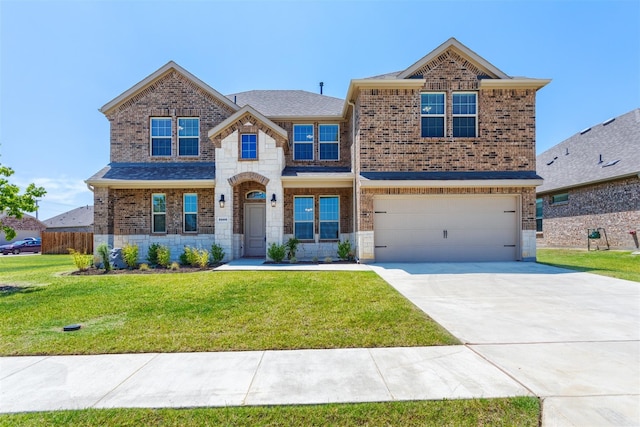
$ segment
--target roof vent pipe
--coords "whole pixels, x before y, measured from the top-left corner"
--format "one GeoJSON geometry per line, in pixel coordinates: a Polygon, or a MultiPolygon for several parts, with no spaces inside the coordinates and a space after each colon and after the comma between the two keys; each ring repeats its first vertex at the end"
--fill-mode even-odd
{"type": "Polygon", "coordinates": [[[603,162],[602,155],[601,153],[599,156],[599,162],[597,163],[602,163],[603,162]]]}
{"type": "Polygon", "coordinates": [[[323,94],[323,90],[324,82],[320,82],[319,85],[320,89],[320,93],[321,95],[323,94]]]}

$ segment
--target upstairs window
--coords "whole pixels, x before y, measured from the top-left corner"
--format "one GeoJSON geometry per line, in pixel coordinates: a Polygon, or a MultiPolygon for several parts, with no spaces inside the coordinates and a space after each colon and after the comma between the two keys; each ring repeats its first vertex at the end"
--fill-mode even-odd
{"type": "Polygon", "coordinates": [[[319,152],[320,160],[339,160],[339,125],[335,124],[326,124],[328,125],[321,124],[319,127],[319,152]]]}
{"type": "Polygon", "coordinates": [[[198,156],[199,152],[199,118],[178,118],[178,152],[180,156],[198,156]]]}
{"type": "Polygon", "coordinates": [[[152,233],[166,233],[167,230],[166,225],[166,194],[152,194],[152,233]]]}
{"type": "Polygon", "coordinates": [[[453,93],[452,103],[453,123],[453,137],[476,137],[477,107],[477,94],[475,93],[459,92],[461,93],[453,93]]]}
{"type": "Polygon", "coordinates": [[[445,93],[421,93],[421,137],[445,137],[445,93]]]}
{"type": "Polygon", "coordinates": [[[171,122],[171,118],[151,118],[151,156],[171,156],[172,129],[171,122]]]}
{"type": "Polygon", "coordinates": [[[314,140],[314,129],[313,125],[294,125],[293,130],[294,160],[313,160],[314,158],[313,152],[314,140]]]}
{"type": "Polygon", "coordinates": [[[340,216],[339,211],[339,196],[321,196],[319,199],[319,231],[321,240],[337,240],[339,237],[339,220],[340,216]]]}
{"type": "Polygon", "coordinates": [[[314,196],[305,196],[303,197],[294,197],[294,235],[297,239],[304,240],[314,240],[314,196]]]}
{"type": "Polygon", "coordinates": [[[252,160],[257,159],[257,134],[241,134],[241,154],[240,159],[247,159],[252,160]]]}
{"type": "Polygon", "coordinates": [[[197,194],[184,194],[183,199],[184,232],[189,233],[197,232],[198,201],[197,194]]]}

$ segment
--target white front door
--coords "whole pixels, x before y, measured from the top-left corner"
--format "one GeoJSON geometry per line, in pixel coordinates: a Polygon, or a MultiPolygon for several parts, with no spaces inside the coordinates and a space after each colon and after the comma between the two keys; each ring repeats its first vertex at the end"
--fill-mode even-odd
{"type": "Polygon", "coordinates": [[[266,254],[266,212],[264,203],[246,203],[244,206],[245,218],[244,225],[245,245],[244,256],[251,257],[264,257],[266,254]]]}

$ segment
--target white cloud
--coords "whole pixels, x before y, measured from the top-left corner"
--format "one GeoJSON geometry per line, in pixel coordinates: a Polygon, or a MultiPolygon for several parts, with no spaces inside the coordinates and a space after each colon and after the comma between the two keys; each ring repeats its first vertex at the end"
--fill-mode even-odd
{"type": "Polygon", "coordinates": [[[93,204],[93,194],[87,187],[83,179],[66,176],[60,176],[55,178],[39,177],[27,179],[16,175],[12,182],[19,186],[22,192],[31,183],[44,187],[47,193],[39,202],[39,209],[38,216],[40,220],[44,220],[81,206],[93,204]]]}

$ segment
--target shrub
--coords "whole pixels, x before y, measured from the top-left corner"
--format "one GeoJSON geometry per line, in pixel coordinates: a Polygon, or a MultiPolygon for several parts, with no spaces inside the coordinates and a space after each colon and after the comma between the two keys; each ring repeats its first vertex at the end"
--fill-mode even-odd
{"type": "Polygon", "coordinates": [[[290,263],[292,264],[296,264],[298,261],[296,257],[294,256],[295,257],[291,257],[289,260],[290,263]]]}
{"type": "Polygon", "coordinates": [[[201,268],[205,268],[207,267],[209,263],[209,259],[210,255],[208,250],[207,249],[203,249],[199,250],[196,249],[194,250],[197,255],[196,260],[196,265],[200,267],[201,268]]]}
{"type": "Polygon", "coordinates": [[[110,271],[111,267],[109,259],[110,251],[108,245],[105,243],[101,243],[97,248],[97,252],[101,260],[103,267],[106,271],[110,271]]]}
{"type": "Polygon", "coordinates": [[[154,266],[158,265],[158,250],[161,246],[161,245],[157,243],[153,243],[149,246],[148,253],[146,259],[149,263],[150,265],[154,266]]]}
{"type": "Polygon", "coordinates": [[[350,255],[352,255],[351,244],[352,243],[348,240],[344,240],[346,241],[342,241],[338,242],[338,246],[337,253],[338,257],[342,260],[346,260],[350,258],[350,255]]]}
{"type": "Polygon", "coordinates": [[[139,250],[138,245],[133,245],[125,244],[122,249],[122,254],[124,261],[131,270],[137,266],[138,258],[138,254],[139,250]]]}
{"type": "Polygon", "coordinates": [[[139,269],[142,271],[148,271],[150,268],[148,264],[144,263],[143,263],[139,265],[139,269]]]}
{"type": "Polygon", "coordinates": [[[285,245],[287,250],[287,258],[290,260],[296,257],[296,255],[297,247],[300,242],[297,238],[293,237],[289,238],[285,245]]]}
{"type": "Polygon", "coordinates": [[[325,256],[324,263],[332,263],[332,261],[333,261],[331,257],[327,256],[326,258],[325,256]]]}
{"type": "Polygon", "coordinates": [[[173,271],[178,271],[180,268],[180,264],[177,262],[173,262],[171,265],[170,269],[173,271]]]}
{"type": "Polygon", "coordinates": [[[214,243],[211,248],[211,254],[212,260],[214,264],[218,264],[221,263],[224,258],[225,254],[225,253],[222,247],[218,244],[214,243]]]}
{"type": "Polygon", "coordinates": [[[74,263],[76,267],[80,271],[85,271],[92,265],[93,261],[93,255],[79,252],[73,249],[69,249],[69,253],[72,255],[74,263]]]}
{"type": "Polygon", "coordinates": [[[275,263],[281,263],[285,256],[286,249],[285,245],[281,245],[277,244],[275,242],[270,245],[268,249],[267,254],[275,263]]]}
{"type": "Polygon", "coordinates": [[[171,257],[170,250],[167,246],[161,245],[160,245],[157,250],[157,265],[162,266],[160,267],[166,268],[168,267],[171,261],[170,260],[171,257]]]}
{"type": "Polygon", "coordinates": [[[180,262],[184,265],[196,266],[198,263],[198,254],[196,249],[189,246],[185,246],[183,252],[180,256],[180,262]]]}

